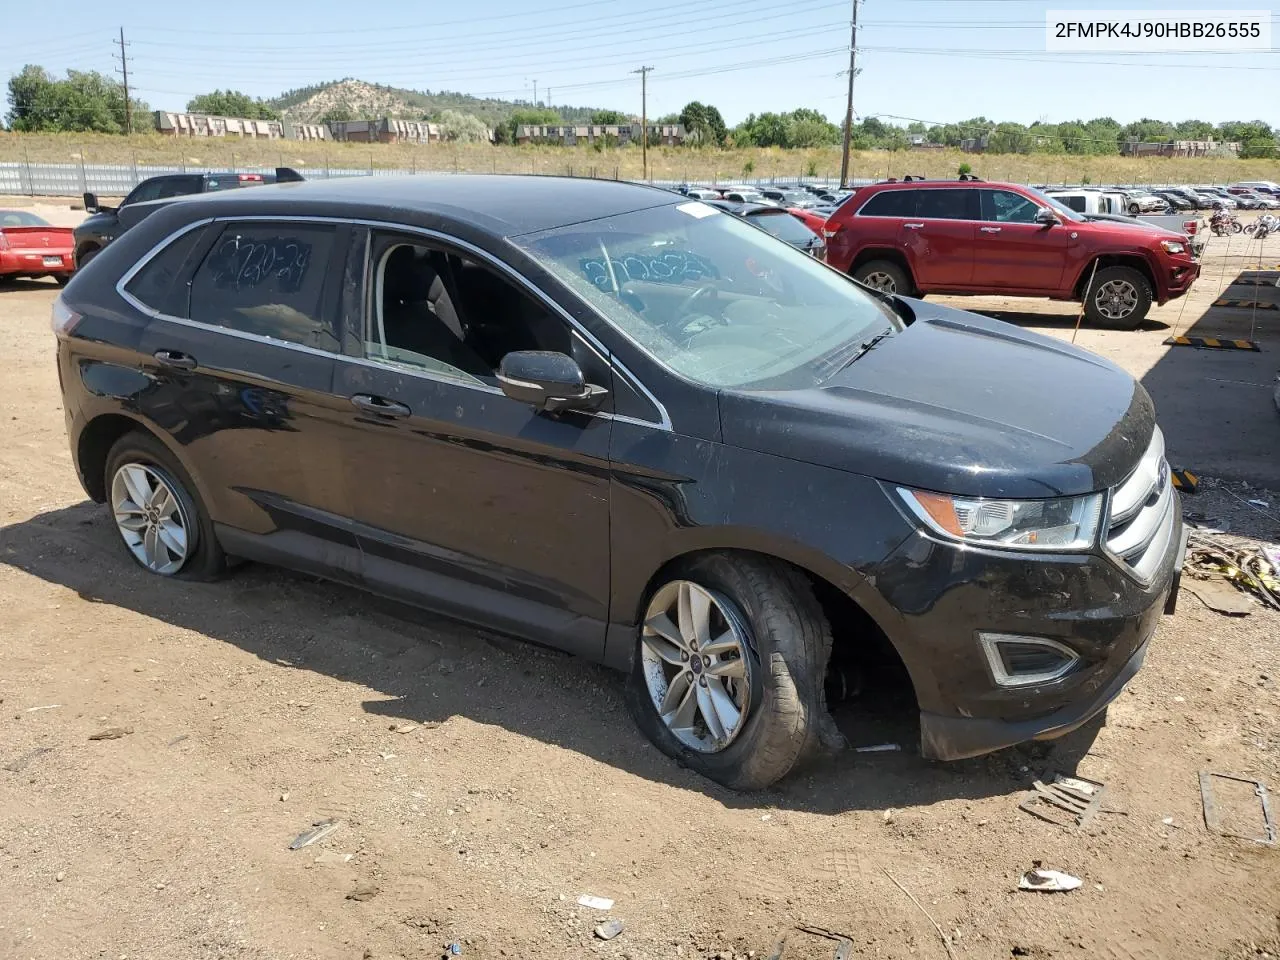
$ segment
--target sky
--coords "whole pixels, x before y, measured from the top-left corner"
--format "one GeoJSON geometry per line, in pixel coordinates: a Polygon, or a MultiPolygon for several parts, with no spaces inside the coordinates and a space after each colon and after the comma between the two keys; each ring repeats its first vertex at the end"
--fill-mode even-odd
{"type": "MultiPolygon", "coordinates": [[[[192,95],[227,87],[267,99],[287,89],[346,76],[412,89],[449,90],[528,101],[536,101],[640,111],[640,77],[630,71],[648,65],[648,114],[653,117],[677,111],[691,99],[714,104],[731,126],[752,112],[815,108],[838,123],[844,112],[851,0],[649,0],[641,5],[620,0],[473,0],[458,4],[404,0],[307,0],[299,5],[201,4],[146,0],[111,6],[96,0],[62,0],[51,6],[0,0],[8,8],[0,48],[0,76],[7,77],[31,62],[59,74],[67,68],[108,72],[119,66],[118,30],[124,27],[131,85],[153,108],[181,110],[192,95]]],[[[1110,116],[1122,122],[1140,119],[1263,120],[1280,127],[1280,53],[1047,54],[1044,25],[1046,9],[1213,9],[1224,0],[1051,0],[862,0],[858,9],[858,50],[854,105],[855,115],[951,123],[977,116],[1028,123],[1110,116]]],[[[1231,7],[1264,9],[1262,3],[1232,0],[1231,7]]],[[[1280,40],[1280,16],[1270,10],[1280,40]]]]}

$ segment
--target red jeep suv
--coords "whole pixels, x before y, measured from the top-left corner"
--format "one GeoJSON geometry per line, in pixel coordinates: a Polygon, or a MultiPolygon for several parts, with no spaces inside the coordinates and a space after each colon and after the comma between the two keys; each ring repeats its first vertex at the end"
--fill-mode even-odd
{"type": "Polygon", "coordinates": [[[1161,304],[1186,293],[1201,271],[1187,237],[1144,222],[1087,218],[1027,186],[979,181],[908,181],[872,184],[855,191],[827,221],[828,262],[868,286],[887,292],[920,295],[934,293],[1030,296],[1064,300],[1085,300],[1086,315],[1097,325],[1127,329],[1137,328],[1154,301],[1161,304]]]}

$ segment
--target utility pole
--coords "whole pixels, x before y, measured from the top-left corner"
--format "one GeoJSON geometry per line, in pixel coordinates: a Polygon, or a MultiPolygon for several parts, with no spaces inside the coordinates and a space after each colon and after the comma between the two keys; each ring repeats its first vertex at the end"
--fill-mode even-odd
{"type": "Polygon", "coordinates": [[[538,105],[537,90],[537,82],[535,78],[532,82],[533,86],[533,96],[534,106],[537,107],[538,105]]]}
{"type": "Polygon", "coordinates": [[[640,74],[642,79],[642,121],[641,125],[643,178],[646,182],[649,178],[647,160],[647,142],[648,138],[647,127],[647,73],[653,70],[653,66],[644,66],[631,72],[640,74]]]}
{"type": "Polygon", "coordinates": [[[854,114],[853,105],[854,82],[857,71],[856,66],[856,40],[858,0],[852,0],[851,38],[850,43],[850,54],[848,74],[848,84],[847,107],[844,127],[840,187],[844,188],[848,186],[851,137],[851,128],[854,114]]]}
{"type": "Polygon", "coordinates": [[[126,133],[132,134],[131,98],[129,91],[126,45],[124,37],[123,27],[121,27],[119,40],[112,41],[120,47],[119,57],[121,64],[119,71],[123,76],[123,84],[125,105],[126,133]]]}

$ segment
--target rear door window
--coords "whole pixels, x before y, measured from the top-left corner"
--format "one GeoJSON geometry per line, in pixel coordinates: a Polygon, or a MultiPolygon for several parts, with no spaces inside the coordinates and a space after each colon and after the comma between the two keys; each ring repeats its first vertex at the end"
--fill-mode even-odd
{"type": "Polygon", "coordinates": [[[918,190],[885,190],[871,197],[859,210],[859,216],[904,217],[914,217],[918,190]]]}
{"type": "Polygon", "coordinates": [[[192,278],[190,320],[333,352],[339,351],[339,339],[333,325],[333,310],[327,309],[331,284],[325,284],[328,277],[340,278],[341,270],[328,270],[335,243],[335,228],[331,225],[283,222],[230,224],[222,231],[192,278]]]}
{"type": "Polygon", "coordinates": [[[919,198],[914,216],[929,219],[972,220],[978,219],[977,191],[969,189],[923,189],[918,191],[919,198]]]}

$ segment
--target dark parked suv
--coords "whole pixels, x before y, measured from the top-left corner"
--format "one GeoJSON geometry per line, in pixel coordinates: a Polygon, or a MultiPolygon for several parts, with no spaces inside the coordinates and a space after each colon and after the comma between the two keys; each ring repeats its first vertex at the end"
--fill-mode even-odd
{"type": "Polygon", "coordinates": [[[884,643],[914,684],[926,757],[959,758],[1071,730],[1105,707],[1140,666],[1160,616],[1175,596],[1183,527],[1149,395],[1114,364],[1057,341],[958,310],[867,290],[796,249],[701,202],[640,185],[545,177],[366,178],[229,192],[161,206],[78,273],[55,303],[53,321],[71,450],[84,489],[109,508],[129,556],[159,576],[215,577],[231,555],[307,570],[629,670],[628,697],[640,725],[661,749],[732,788],[760,788],[842,741],[825,709],[824,675],[832,655],[856,656],[884,643]]]}
{"type": "Polygon", "coordinates": [[[74,230],[74,250],[77,267],[85,265],[106,245],[152,210],[151,202],[209,192],[276,183],[297,182],[304,178],[292,168],[280,167],[273,173],[200,173],[160,175],[143,180],[115,207],[101,204],[94,193],[87,192],[82,196],[87,216],[74,230]]]}

